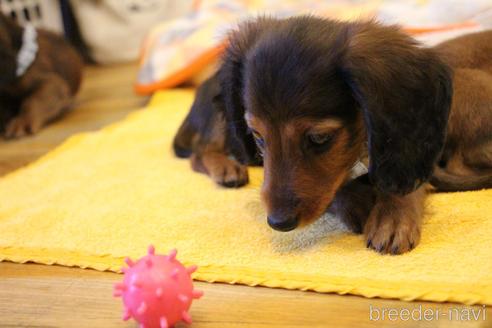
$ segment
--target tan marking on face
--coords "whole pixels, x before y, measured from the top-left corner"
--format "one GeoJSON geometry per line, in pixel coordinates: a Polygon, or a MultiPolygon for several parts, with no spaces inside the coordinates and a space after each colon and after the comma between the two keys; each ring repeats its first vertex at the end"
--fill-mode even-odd
{"type": "Polygon", "coordinates": [[[341,120],[337,119],[325,119],[327,120],[318,121],[313,123],[312,127],[309,129],[311,133],[319,133],[319,134],[332,132],[342,127],[343,126],[343,122],[341,120]]]}
{"type": "Polygon", "coordinates": [[[330,118],[328,119],[317,120],[309,119],[298,119],[292,122],[287,123],[283,128],[286,135],[293,137],[297,135],[301,135],[307,132],[314,134],[329,134],[344,126],[341,120],[334,118],[330,118]]]}
{"type": "MultiPolygon", "coordinates": [[[[351,169],[361,152],[362,139],[358,140],[353,147],[347,148],[351,138],[351,131],[345,126],[341,120],[335,118],[319,119],[298,118],[285,122],[276,122],[275,126],[272,123],[246,113],[245,118],[249,126],[260,134],[265,141],[264,160],[264,180],[261,195],[269,216],[273,213],[285,213],[286,216],[293,215],[299,218],[299,226],[305,226],[320,217],[325,211],[333,199],[338,189],[346,179],[351,169]],[[305,139],[307,134],[335,134],[330,147],[325,153],[315,154],[305,149],[305,139]]],[[[358,123],[362,126],[362,117],[358,123]]]]}
{"type": "Polygon", "coordinates": [[[359,153],[358,147],[346,149],[346,145],[349,141],[349,132],[343,128],[333,141],[332,147],[325,153],[314,157],[307,161],[304,166],[300,164],[296,178],[293,182],[295,187],[296,192],[302,200],[297,208],[300,218],[300,227],[310,224],[317,219],[324,213],[334,197],[336,192],[347,178],[351,167],[356,160],[359,153]]]}

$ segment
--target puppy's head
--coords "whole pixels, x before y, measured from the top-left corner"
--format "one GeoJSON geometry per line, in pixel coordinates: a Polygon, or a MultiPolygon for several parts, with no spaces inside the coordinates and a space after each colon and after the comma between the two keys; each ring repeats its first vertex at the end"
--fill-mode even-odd
{"type": "Polygon", "coordinates": [[[442,148],[451,98],[451,79],[448,69],[431,50],[418,47],[414,41],[393,27],[384,27],[372,22],[360,23],[341,23],[309,17],[300,17],[285,20],[263,19],[245,24],[232,35],[220,74],[227,117],[234,127],[234,134],[239,145],[235,148],[239,158],[254,158],[258,152],[263,156],[265,172],[262,196],[268,212],[268,222],[274,229],[286,231],[310,222],[319,217],[331,203],[338,188],[344,183],[366,144],[370,158],[369,175],[373,184],[382,192],[404,194],[412,191],[429,178],[434,163],[442,148]]]}

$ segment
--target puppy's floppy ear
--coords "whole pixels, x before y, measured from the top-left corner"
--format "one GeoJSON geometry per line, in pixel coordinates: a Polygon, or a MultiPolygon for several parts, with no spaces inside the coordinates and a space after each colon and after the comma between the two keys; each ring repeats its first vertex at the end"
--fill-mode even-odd
{"type": "Polygon", "coordinates": [[[400,194],[409,193],[429,179],[436,161],[443,147],[452,95],[451,71],[431,49],[422,48],[411,38],[400,32],[397,27],[385,27],[373,22],[348,24],[342,35],[344,39],[341,60],[341,70],[362,110],[367,130],[370,160],[369,175],[372,182],[381,191],[400,194]]]}
{"type": "Polygon", "coordinates": [[[238,30],[232,32],[229,36],[229,44],[223,57],[223,62],[219,72],[219,76],[221,87],[221,100],[225,107],[225,114],[228,131],[226,141],[237,160],[243,164],[247,164],[254,165],[261,164],[262,159],[244,118],[245,110],[243,97],[244,83],[243,73],[244,67],[244,62],[248,51],[259,37],[262,31],[267,25],[276,23],[275,20],[267,18],[260,18],[255,21],[251,21],[241,24],[238,30]]]}

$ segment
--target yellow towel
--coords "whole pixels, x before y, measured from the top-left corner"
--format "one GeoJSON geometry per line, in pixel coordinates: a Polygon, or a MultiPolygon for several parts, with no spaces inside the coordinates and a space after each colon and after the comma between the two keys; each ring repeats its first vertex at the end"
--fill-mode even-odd
{"type": "Polygon", "coordinates": [[[429,198],[421,244],[413,252],[400,256],[383,256],[365,248],[363,237],[334,229],[331,218],[325,218],[307,229],[286,233],[273,232],[266,224],[264,211],[258,195],[262,174],[261,168],[250,169],[251,183],[245,188],[229,190],[217,186],[206,176],[192,172],[188,160],[175,159],[171,151],[171,139],[193,100],[193,91],[167,91],[156,96],[148,108],[133,114],[128,119],[97,132],[78,135],[71,138],[60,147],[32,165],[0,179],[0,259],[21,262],[25,261],[118,271],[125,256],[138,257],[144,254],[148,245],[152,242],[161,253],[177,247],[179,259],[188,265],[194,263],[200,267],[194,278],[201,280],[310,290],[409,300],[453,301],[469,304],[479,303],[492,305],[492,190],[434,195],[429,198]]]}

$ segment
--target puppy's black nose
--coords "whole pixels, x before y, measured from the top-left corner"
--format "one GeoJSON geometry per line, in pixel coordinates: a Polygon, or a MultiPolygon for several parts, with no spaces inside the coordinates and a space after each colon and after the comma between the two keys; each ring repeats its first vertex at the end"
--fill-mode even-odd
{"type": "Polygon", "coordinates": [[[298,226],[298,218],[294,216],[288,217],[290,216],[284,216],[270,215],[267,219],[269,226],[275,230],[281,231],[285,232],[293,230],[298,226]]]}

